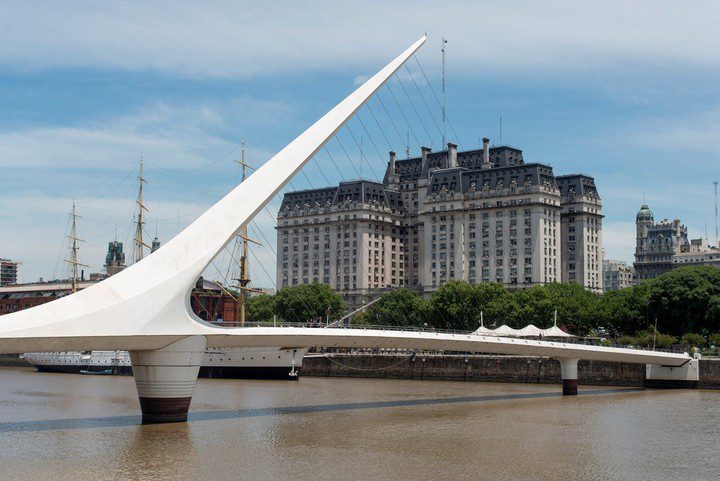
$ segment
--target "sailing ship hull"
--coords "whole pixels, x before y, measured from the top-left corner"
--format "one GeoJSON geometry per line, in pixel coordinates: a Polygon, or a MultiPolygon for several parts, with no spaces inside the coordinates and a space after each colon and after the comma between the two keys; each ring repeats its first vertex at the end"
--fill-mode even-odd
{"type": "MultiPolygon", "coordinates": [[[[280,379],[295,380],[299,378],[303,357],[308,349],[286,349],[269,347],[271,348],[222,349],[210,349],[206,350],[198,377],[233,379],[280,379]]],[[[133,375],[129,355],[126,351],[94,351],[90,353],[72,352],[53,352],[25,353],[24,358],[40,372],[69,373],[78,373],[82,371],[86,374],[111,372],[120,375],[133,375]]]]}

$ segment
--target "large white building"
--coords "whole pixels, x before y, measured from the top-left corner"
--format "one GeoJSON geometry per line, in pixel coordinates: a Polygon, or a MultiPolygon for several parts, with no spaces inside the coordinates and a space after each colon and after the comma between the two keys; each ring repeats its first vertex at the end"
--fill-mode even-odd
{"type": "Polygon", "coordinates": [[[391,152],[383,183],[364,180],[342,182],[336,187],[286,193],[278,216],[278,253],[277,276],[279,287],[316,282],[328,284],[342,293],[351,306],[376,297],[378,290],[406,286],[430,292],[449,280],[465,280],[471,283],[498,282],[510,288],[519,288],[554,282],[576,282],[596,292],[602,292],[601,255],[602,207],[593,178],[581,174],[555,177],[551,166],[537,163],[525,164],[521,150],[507,146],[489,147],[489,139],[484,139],[483,149],[459,152],[454,144],[448,144],[448,150],[434,153],[423,147],[420,157],[400,160],[391,152]]]}

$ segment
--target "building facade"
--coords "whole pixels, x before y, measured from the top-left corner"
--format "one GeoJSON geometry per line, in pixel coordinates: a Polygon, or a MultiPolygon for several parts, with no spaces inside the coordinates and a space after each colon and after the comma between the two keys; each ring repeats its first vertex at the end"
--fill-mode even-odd
{"type": "Polygon", "coordinates": [[[635,281],[635,275],[634,268],[623,261],[607,259],[603,260],[603,287],[605,292],[622,289],[633,285],[635,281]]]}
{"type": "Polygon", "coordinates": [[[278,213],[277,287],[319,282],[327,284],[341,293],[350,306],[362,305],[387,289],[407,287],[430,292],[449,280],[464,280],[471,283],[498,282],[510,288],[520,288],[560,281],[577,282],[596,292],[602,292],[601,260],[602,205],[593,179],[585,175],[554,176],[552,166],[536,163],[525,164],[521,150],[507,146],[489,147],[489,139],[483,139],[483,149],[458,152],[455,144],[448,144],[447,150],[433,153],[429,148],[422,148],[420,157],[399,160],[391,151],[383,182],[362,180],[341,182],[339,186],[286,193],[278,213]]]}
{"type": "Polygon", "coordinates": [[[689,243],[687,235],[687,227],[678,219],[671,221],[665,219],[655,224],[653,214],[648,205],[644,204],[636,215],[636,244],[634,265],[637,282],[654,278],[676,267],[673,260],[675,255],[689,248],[689,243]]]}
{"type": "Polygon", "coordinates": [[[720,268],[720,248],[709,245],[705,239],[692,239],[687,247],[683,249],[680,253],[675,254],[673,261],[674,267],[695,266],[711,266],[720,268]]]}
{"type": "Polygon", "coordinates": [[[18,283],[18,268],[19,264],[18,262],[14,262],[8,259],[4,259],[0,258],[0,286],[11,285],[18,283]]]}

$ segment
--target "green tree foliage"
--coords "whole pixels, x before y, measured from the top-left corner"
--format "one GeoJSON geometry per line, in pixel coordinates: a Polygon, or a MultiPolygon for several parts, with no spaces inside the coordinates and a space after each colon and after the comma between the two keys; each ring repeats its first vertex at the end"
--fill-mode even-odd
{"type": "Polygon", "coordinates": [[[327,285],[318,283],[284,287],[274,296],[276,305],[275,311],[283,320],[294,322],[306,322],[312,320],[324,320],[329,309],[330,319],[339,317],[343,314],[345,306],[340,296],[327,285]]]}
{"type": "Polygon", "coordinates": [[[618,337],[617,340],[618,344],[645,347],[652,347],[654,342],[655,348],[667,348],[678,342],[678,338],[677,337],[661,333],[654,335],[652,331],[642,330],[632,336],[626,335],[618,337]]]}
{"type": "Polygon", "coordinates": [[[364,312],[358,315],[353,319],[353,323],[361,324],[407,326],[415,326],[420,327],[425,323],[429,323],[429,304],[423,297],[413,290],[405,289],[399,289],[382,295],[380,299],[364,312]]]}
{"type": "Polygon", "coordinates": [[[246,320],[249,322],[263,322],[272,321],[276,306],[275,296],[264,294],[254,296],[249,298],[246,303],[246,320]]]}
{"type": "Polygon", "coordinates": [[[650,286],[647,282],[643,284],[626,288],[621,290],[611,291],[598,298],[594,311],[595,324],[609,329],[614,332],[625,333],[633,333],[648,328],[648,324],[646,307],[649,300],[650,286]]]}
{"type": "Polygon", "coordinates": [[[558,311],[558,323],[570,331],[577,334],[585,334],[592,328],[597,326],[595,315],[595,306],[599,297],[575,283],[564,284],[558,283],[553,283],[545,286],[535,286],[529,289],[514,292],[515,314],[515,320],[509,325],[518,328],[532,323],[541,328],[545,328],[552,325],[554,317],[554,310],[558,311]]]}
{"type": "Polygon", "coordinates": [[[462,330],[474,330],[478,328],[480,321],[480,312],[482,311],[489,323],[495,322],[499,324],[509,322],[514,318],[515,307],[510,293],[499,284],[487,283],[473,285],[463,281],[452,281],[443,285],[434,292],[431,298],[431,306],[432,326],[445,329],[462,330]]]}
{"type": "Polygon", "coordinates": [[[720,294],[720,269],[708,266],[678,268],[666,273],[651,281],[650,286],[649,308],[651,319],[658,318],[658,329],[676,335],[680,335],[686,332],[718,331],[720,327],[720,309],[718,305],[720,294]]]}
{"type": "Polygon", "coordinates": [[[701,348],[705,346],[706,342],[705,338],[702,335],[694,333],[685,333],[681,339],[682,343],[692,347],[696,347],[701,348]]]}

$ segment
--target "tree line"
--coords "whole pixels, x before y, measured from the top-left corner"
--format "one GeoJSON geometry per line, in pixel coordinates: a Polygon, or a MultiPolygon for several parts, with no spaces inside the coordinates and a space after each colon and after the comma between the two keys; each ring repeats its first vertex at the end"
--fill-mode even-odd
{"type": "MultiPolygon", "coordinates": [[[[628,344],[643,345],[655,341],[658,346],[674,344],[682,340],[691,345],[720,344],[720,269],[706,266],[680,268],[634,286],[600,295],[593,293],[574,283],[555,283],[511,291],[496,283],[469,284],[463,281],[451,281],[441,286],[427,299],[411,289],[397,289],[382,295],[378,301],[353,319],[353,323],[378,325],[410,326],[469,331],[479,328],[481,310],[487,327],[505,324],[518,329],[532,323],[541,328],[551,327],[556,309],[558,326],[575,335],[588,335],[601,328],[628,344]]],[[[341,318],[345,308],[341,298],[326,284],[310,284],[283,288],[275,295],[252,296],[248,304],[248,319],[252,322],[269,321],[275,315],[284,320],[305,322],[312,319],[341,318]]]]}

